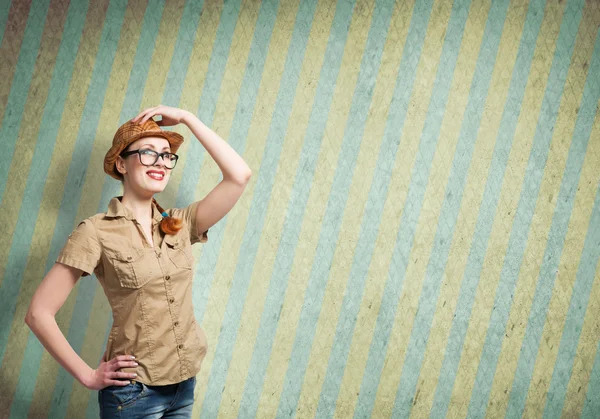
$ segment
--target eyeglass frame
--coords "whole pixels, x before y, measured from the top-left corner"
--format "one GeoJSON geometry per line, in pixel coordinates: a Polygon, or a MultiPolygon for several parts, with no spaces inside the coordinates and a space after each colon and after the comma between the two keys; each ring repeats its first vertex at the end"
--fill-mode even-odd
{"type": "Polygon", "coordinates": [[[174,169],[177,163],[179,157],[176,153],[165,152],[159,153],[151,149],[139,149],[135,150],[131,150],[126,152],[123,152],[119,155],[123,158],[127,157],[134,154],[138,154],[138,157],[141,164],[147,167],[155,165],[159,158],[162,157],[164,162],[166,162],[165,155],[170,155],[175,156],[175,163],[172,168],[165,166],[166,168],[170,170],[174,169]],[[155,161],[151,164],[147,165],[142,162],[141,155],[140,151],[148,151],[154,153],[156,157],[155,161]]]}

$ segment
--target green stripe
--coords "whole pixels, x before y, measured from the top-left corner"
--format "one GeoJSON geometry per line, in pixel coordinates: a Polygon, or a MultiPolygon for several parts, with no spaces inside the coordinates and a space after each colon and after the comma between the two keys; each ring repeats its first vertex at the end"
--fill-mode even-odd
{"type": "MultiPolygon", "coordinates": [[[[44,23],[48,9],[50,0],[34,0],[31,5],[15,71],[11,84],[11,88],[0,128],[0,136],[2,140],[3,150],[0,160],[0,204],[2,203],[7,179],[13,156],[26,101],[30,87],[33,72],[38,54],[44,27],[44,23]]],[[[5,341],[3,332],[0,332],[0,364],[3,358],[5,341]]],[[[0,291],[0,301],[2,301],[2,293],[5,283],[0,291]]]]}
{"type": "Polygon", "coordinates": [[[521,264],[524,253],[533,216],[552,137],[552,130],[556,121],[564,86],[570,63],[583,7],[583,0],[573,0],[568,3],[565,11],[547,84],[528,162],[523,185],[510,236],[497,290],[492,312],[469,406],[468,417],[480,417],[485,415],[496,369],[499,355],[509,316],[521,264]]]}
{"type": "Polygon", "coordinates": [[[481,204],[479,210],[477,222],[460,288],[457,304],[439,376],[431,412],[432,417],[444,417],[447,413],[469,323],[488,242],[501,191],[503,179],[519,116],[538,35],[544,14],[544,0],[532,0],[529,6],[506,101],[496,140],[481,204]]]}
{"type": "MultiPolygon", "coordinates": [[[[525,369],[527,380],[519,379],[519,368],[513,384],[513,393],[519,381],[530,381],[540,340],[546,320],[547,311],[569,222],[594,121],[600,96],[600,30],[597,37],[589,71],[573,134],[565,171],[550,232],[549,243],[545,253],[528,326],[519,361],[520,368],[525,369]]],[[[558,353],[546,400],[544,417],[560,417],[570,379],[598,262],[600,250],[600,210],[598,205],[600,198],[597,193],[594,208],[587,232],[568,311],[564,325],[558,353]]],[[[512,396],[508,411],[523,412],[526,397],[519,399],[520,403],[513,409],[512,396]]],[[[527,394],[526,387],[516,395],[527,394]]]]}
{"type": "MultiPolygon", "coordinates": [[[[145,86],[164,5],[164,0],[151,0],[146,7],[142,28],[123,106],[121,112],[119,124],[124,123],[138,112],[145,86]]],[[[79,325],[88,325],[92,303],[96,290],[96,281],[84,281],[80,285],[67,338],[76,352],[81,351],[87,328],[79,325]]],[[[51,409],[51,417],[62,417],[66,412],[74,378],[63,369],[60,369],[54,391],[51,409]]],[[[121,183],[105,175],[105,181],[97,212],[105,212],[111,198],[121,192],[121,183]]],[[[68,190],[76,196],[71,202],[79,203],[82,191],[76,180],[81,178],[69,175],[69,179],[73,179],[73,188],[68,190]]],[[[64,213],[69,215],[69,221],[73,221],[77,207],[69,202],[69,195],[65,192],[62,204],[70,209],[64,213]]],[[[55,237],[65,237],[69,232],[57,232],[55,237]]],[[[94,119],[98,118],[102,112],[98,111],[94,119]]],[[[91,101],[95,98],[89,95],[91,101]]],[[[73,166],[73,170],[80,170],[73,166]]]]}
{"type": "MultiPolygon", "coordinates": [[[[428,339],[436,309],[456,223],[460,208],[467,176],[476,142],[478,138],[481,120],[495,64],[509,2],[509,0],[493,2],[489,11],[481,45],[458,141],[454,155],[449,178],[446,187],[442,206],[423,284],[418,306],[402,371],[400,383],[397,391],[394,414],[400,416],[409,415],[412,407],[425,353],[428,339]]],[[[449,73],[454,68],[444,65],[443,58],[440,67],[441,71],[449,73]]],[[[465,4],[461,7],[455,2],[456,9],[469,10],[469,3],[465,4]]],[[[455,60],[457,59],[460,43],[454,45],[455,60]]],[[[446,106],[441,104],[432,108],[434,112],[446,106]]],[[[448,31],[446,37],[452,38],[452,34],[448,31]]],[[[463,29],[466,21],[462,21],[463,29]]],[[[432,96],[440,96],[434,92],[432,96]]]]}
{"type": "MultiPolygon", "coordinates": [[[[81,191],[80,179],[84,178],[89,161],[94,136],[108,79],[118,40],[111,35],[120,28],[125,9],[125,0],[121,0],[122,5],[117,1],[112,1],[108,9],[106,21],[101,38],[100,44],[82,117],[86,124],[81,124],[74,150],[72,161],[67,178],[63,198],[51,244],[45,271],[49,271],[74,224],[74,220],[81,191]]],[[[13,405],[13,416],[18,417],[25,417],[30,405],[38,374],[43,348],[35,336],[30,332],[16,392],[25,402],[13,405]]],[[[27,219],[36,219],[39,206],[35,213],[28,215],[27,219]]],[[[69,53],[74,53],[78,50],[71,45],[67,49],[69,53]]],[[[48,153],[38,157],[49,162],[48,153]]],[[[34,163],[32,167],[36,167],[43,162],[36,161],[34,156],[34,163]]],[[[85,12],[80,17],[80,25],[85,19],[85,12]]],[[[53,101],[49,99],[48,104],[56,105],[53,101]]],[[[58,68],[62,67],[58,58],[57,63],[58,68]]],[[[58,124],[59,118],[55,118],[54,123],[58,124]]],[[[45,129],[41,128],[40,132],[44,133],[45,129]]],[[[31,172],[38,173],[33,168],[31,172]]],[[[64,95],[68,87],[65,87],[64,95]]]]}

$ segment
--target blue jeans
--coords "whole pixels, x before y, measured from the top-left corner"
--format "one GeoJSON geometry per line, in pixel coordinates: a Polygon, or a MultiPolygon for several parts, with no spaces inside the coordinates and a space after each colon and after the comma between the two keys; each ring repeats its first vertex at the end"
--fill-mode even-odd
{"type": "Polygon", "coordinates": [[[196,376],[179,383],[161,386],[152,386],[135,381],[125,386],[109,386],[97,392],[101,419],[114,418],[174,418],[183,419],[191,418],[194,399],[194,389],[196,382],[196,376]]]}

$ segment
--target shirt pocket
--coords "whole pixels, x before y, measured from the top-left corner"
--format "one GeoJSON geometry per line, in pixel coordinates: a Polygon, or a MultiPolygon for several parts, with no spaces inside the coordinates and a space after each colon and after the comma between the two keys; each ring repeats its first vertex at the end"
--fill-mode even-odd
{"type": "Polygon", "coordinates": [[[167,246],[167,253],[169,258],[176,267],[184,269],[192,269],[193,263],[193,258],[191,250],[191,244],[185,241],[181,235],[166,235],[164,240],[167,246]]]}
{"type": "Polygon", "coordinates": [[[152,265],[148,259],[144,250],[133,247],[119,250],[107,250],[107,252],[120,284],[123,288],[139,288],[146,284],[151,278],[153,274],[150,268],[152,265]]]}

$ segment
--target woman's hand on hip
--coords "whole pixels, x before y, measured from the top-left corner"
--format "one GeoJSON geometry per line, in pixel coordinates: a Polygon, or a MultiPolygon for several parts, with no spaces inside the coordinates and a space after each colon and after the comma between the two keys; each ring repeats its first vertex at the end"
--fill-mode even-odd
{"type": "Polygon", "coordinates": [[[130,381],[136,378],[138,374],[119,371],[120,368],[135,367],[138,365],[134,360],[131,355],[119,355],[108,361],[101,360],[98,368],[92,371],[85,385],[88,388],[94,390],[99,390],[111,385],[122,386],[128,385],[130,381]]]}
{"type": "Polygon", "coordinates": [[[189,112],[179,108],[162,105],[158,105],[158,106],[145,109],[136,116],[132,121],[141,124],[145,122],[149,119],[157,115],[161,115],[163,120],[156,121],[159,126],[172,126],[184,122],[185,117],[189,112]]]}

